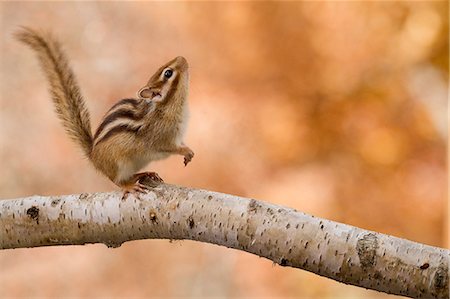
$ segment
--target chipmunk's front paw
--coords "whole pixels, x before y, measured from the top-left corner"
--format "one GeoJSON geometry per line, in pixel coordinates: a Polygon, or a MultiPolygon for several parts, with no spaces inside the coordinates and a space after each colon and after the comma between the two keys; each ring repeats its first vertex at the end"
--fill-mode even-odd
{"type": "Polygon", "coordinates": [[[193,151],[189,149],[189,150],[184,156],[184,164],[185,166],[191,161],[194,156],[194,152],[193,151]]]}

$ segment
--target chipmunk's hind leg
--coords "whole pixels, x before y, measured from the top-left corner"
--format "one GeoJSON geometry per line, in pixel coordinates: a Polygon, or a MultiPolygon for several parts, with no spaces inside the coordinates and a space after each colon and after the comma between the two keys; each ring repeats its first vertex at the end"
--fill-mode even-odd
{"type": "Polygon", "coordinates": [[[117,185],[123,189],[124,193],[122,200],[126,199],[129,193],[134,193],[138,198],[140,193],[146,193],[152,188],[156,187],[164,182],[160,176],[155,172],[144,172],[138,173],[133,175],[130,179],[125,182],[122,182],[117,185]]]}
{"type": "Polygon", "coordinates": [[[165,182],[163,180],[156,172],[141,172],[143,173],[138,173],[133,176],[134,180],[135,180],[135,184],[143,185],[148,190],[149,187],[155,187],[165,182]]]}

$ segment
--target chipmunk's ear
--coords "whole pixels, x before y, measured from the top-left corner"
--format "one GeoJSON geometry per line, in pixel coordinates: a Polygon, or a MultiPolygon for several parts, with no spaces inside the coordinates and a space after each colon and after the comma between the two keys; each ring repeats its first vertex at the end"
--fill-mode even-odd
{"type": "Polygon", "coordinates": [[[148,101],[160,102],[162,99],[162,95],[160,91],[160,90],[148,87],[149,86],[145,86],[138,91],[137,96],[141,99],[148,101]]]}
{"type": "Polygon", "coordinates": [[[148,99],[152,98],[152,92],[148,86],[145,86],[139,90],[137,94],[138,97],[142,99],[148,99]]]}

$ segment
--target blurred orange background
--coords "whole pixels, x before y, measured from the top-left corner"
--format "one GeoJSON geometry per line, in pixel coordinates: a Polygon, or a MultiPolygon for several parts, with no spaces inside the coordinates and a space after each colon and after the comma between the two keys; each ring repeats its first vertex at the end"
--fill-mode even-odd
{"type": "MultiPolygon", "coordinates": [[[[91,112],[93,127],[97,126],[102,116],[113,103],[122,98],[133,97],[158,67],[180,54],[189,60],[191,78],[190,99],[191,117],[186,142],[197,154],[185,169],[180,155],[152,164],[148,169],[157,171],[167,182],[255,198],[290,207],[321,217],[435,246],[448,247],[447,167],[446,163],[448,66],[448,2],[384,2],[92,2],[1,2],[1,64],[0,155],[2,166],[0,188],[3,198],[117,190],[114,185],[95,171],[65,134],[53,111],[45,79],[32,52],[13,39],[12,34],[20,25],[51,30],[64,44],[91,112]]],[[[222,297],[379,298],[391,296],[346,285],[300,270],[275,266],[270,261],[242,252],[190,241],[145,240],[126,243],[117,249],[108,249],[103,245],[6,250],[0,251],[0,297],[222,297]]]]}

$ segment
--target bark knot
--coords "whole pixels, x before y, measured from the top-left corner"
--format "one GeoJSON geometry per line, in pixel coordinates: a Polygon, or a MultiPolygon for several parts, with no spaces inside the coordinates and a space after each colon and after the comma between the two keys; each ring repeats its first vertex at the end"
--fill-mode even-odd
{"type": "Polygon", "coordinates": [[[39,224],[39,208],[35,206],[33,206],[28,209],[27,209],[26,213],[31,219],[36,221],[37,224],[39,224]]]}
{"type": "Polygon", "coordinates": [[[282,266],[287,266],[288,262],[288,260],[284,258],[281,258],[279,262],[279,265],[282,266]]]}
{"type": "Polygon", "coordinates": [[[150,211],[149,214],[150,219],[153,224],[158,224],[158,221],[156,213],[154,211],[150,211]]]}
{"type": "Polygon", "coordinates": [[[56,198],[51,201],[51,206],[54,207],[58,205],[60,203],[61,199],[60,198],[56,198]]]}
{"type": "Polygon", "coordinates": [[[190,229],[193,229],[195,225],[195,224],[194,220],[192,216],[189,216],[187,220],[187,222],[189,226],[190,229]]]}
{"type": "Polygon", "coordinates": [[[250,213],[255,214],[261,206],[255,199],[251,199],[248,205],[247,209],[248,213],[250,213]]]}
{"type": "Polygon", "coordinates": [[[368,233],[358,240],[357,243],[356,247],[360,262],[363,268],[373,267],[376,263],[376,251],[378,247],[378,241],[377,236],[373,233],[368,233]]]}

